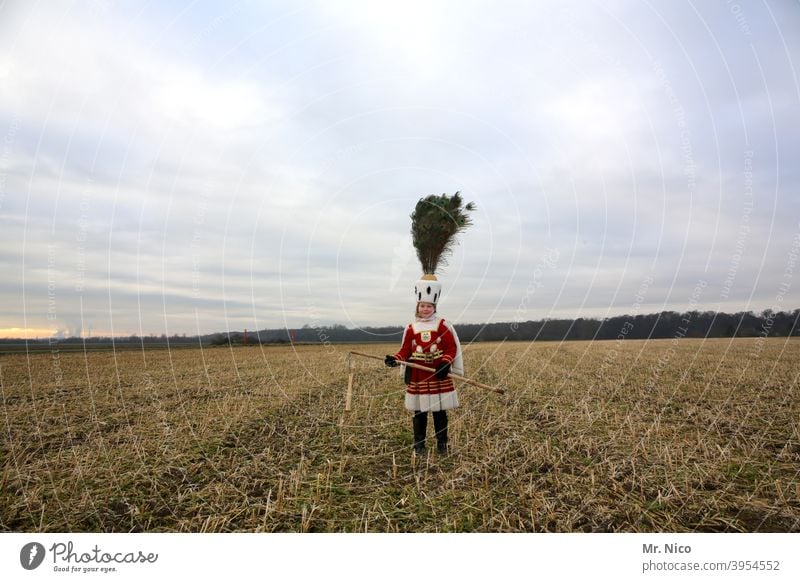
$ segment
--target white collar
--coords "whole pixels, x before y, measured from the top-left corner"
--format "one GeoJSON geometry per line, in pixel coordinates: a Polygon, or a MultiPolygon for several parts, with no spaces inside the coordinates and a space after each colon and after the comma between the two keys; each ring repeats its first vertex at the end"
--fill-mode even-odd
{"type": "Polygon", "coordinates": [[[442,318],[436,317],[430,320],[420,321],[416,321],[412,323],[412,328],[415,333],[422,331],[431,331],[438,328],[442,318]]]}

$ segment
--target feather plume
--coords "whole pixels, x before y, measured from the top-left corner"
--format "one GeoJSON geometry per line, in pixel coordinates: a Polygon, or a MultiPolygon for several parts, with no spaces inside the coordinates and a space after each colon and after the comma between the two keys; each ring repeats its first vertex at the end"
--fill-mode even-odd
{"type": "Polygon", "coordinates": [[[452,249],[455,244],[455,235],[473,223],[467,213],[475,210],[475,204],[471,202],[464,205],[460,193],[456,192],[452,197],[445,194],[428,196],[419,200],[411,216],[412,222],[412,241],[424,273],[432,275],[436,273],[437,268],[446,264],[446,258],[452,253],[452,249]]]}

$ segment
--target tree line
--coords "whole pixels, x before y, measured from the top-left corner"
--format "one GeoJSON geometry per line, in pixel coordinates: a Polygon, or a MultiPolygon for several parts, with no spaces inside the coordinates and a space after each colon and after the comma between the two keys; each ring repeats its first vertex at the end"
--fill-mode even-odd
{"type": "MultiPolygon", "coordinates": [[[[790,311],[774,311],[725,313],[709,311],[665,311],[651,314],[621,315],[607,318],[547,319],[532,321],[479,324],[454,324],[462,342],[488,341],[545,341],[685,338],[783,337],[800,336],[798,325],[800,309],[790,311]]],[[[404,327],[394,326],[349,329],[342,325],[316,326],[306,325],[296,329],[283,328],[248,331],[246,343],[253,345],[264,344],[390,343],[401,341],[404,327]]],[[[171,336],[161,335],[115,337],[69,338],[57,340],[59,346],[111,344],[118,346],[166,347],[240,345],[245,343],[245,333],[238,331],[189,336],[184,334],[171,336]]],[[[55,344],[56,340],[51,339],[28,340],[27,344],[55,344]]],[[[20,343],[19,339],[0,342],[1,343],[20,343]]]]}
{"type": "MultiPolygon", "coordinates": [[[[686,312],[666,311],[650,314],[623,315],[606,318],[548,319],[533,321],[478,324],[453,324],[462,342],[485,341],[554,341],[585,340],[690,338],[783,337],[800,335],[798,324],[800,308],[790,312],[766,310],[760,313],[748,312],[727,313],[708,311],[690,311],[686,312]]],[[[303,343],[350,342],[358,343],[400,341],[404,327],[391,327],[348,329],[343,326],[321,327],[314,328],[307,326],[294,332],[294,341],[303,343]]],[[[268,342],[289,341],[290,330],[271,330],[260,336],[268,342]]]]}

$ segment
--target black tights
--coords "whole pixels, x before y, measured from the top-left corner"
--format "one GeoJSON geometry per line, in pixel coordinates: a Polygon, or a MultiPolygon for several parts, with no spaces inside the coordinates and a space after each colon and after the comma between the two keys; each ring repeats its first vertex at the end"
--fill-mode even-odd
{"type": "MultiPolygon", "coordinates": [[[[448,420],[446,410],[432,412],[434,423],[435,433],[438,440],[447,441],[447,430],[448,420]]],[[[426,434],[428,414],[427,411],[415,411],[413,419],[415,431],[415,441],[420,442],[424,442],[426,434]]]]}

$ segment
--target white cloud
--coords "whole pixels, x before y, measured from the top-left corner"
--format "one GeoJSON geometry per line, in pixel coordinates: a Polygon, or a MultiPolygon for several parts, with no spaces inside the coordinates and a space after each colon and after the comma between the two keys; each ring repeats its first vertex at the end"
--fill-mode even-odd
{"type": "Polygon", "coordinates": [[[229,81],[215,81],[207,79],[198,71],[187,72],[174,69],[170,73],[165,72],[158,85],[152,88],[153,111],[163,116],[163,122],[179,124],[194,129],[202,128],[212,132],[238,129],[262,124],[280,117],[280,113],[276,111],[267,111],[264,105],[266,98],[258,88],[250,83],[237,80],[229,81]]]}
{"type": "Polygon", "coordinates": [[[332,17],[342,22],[347,32],[360,35],[365,46],[369,46],[378,56],[400,67],[408,76],[422,80],[434,80],[436,75],[441,73],[457,52],[459,43],[451,42],[458,31],[459,12],[468,9],[465,5],[458,13],[444,3],[419,0],[411,0],[403,2],[373,2],[363,0],[358,2],[336,3],[323,3],[319,6],[332,17]]]}
{"type": "Polygon", "coordinates": [[[580,143],[581,147],[595,148],[614,143],[631,134],[631,127],[636,125],[639,109],[633,95],[617,84],[612,82],[593,79],[582,82],[571,91],[561,93],[543,105],[545,115],[549,117],[553,126],[561,128],[565,134],[564,141],[569,140],[580,143]]]}

